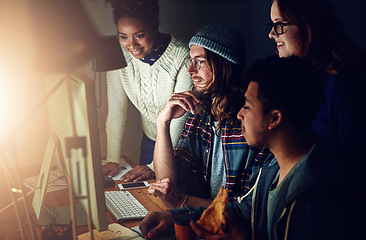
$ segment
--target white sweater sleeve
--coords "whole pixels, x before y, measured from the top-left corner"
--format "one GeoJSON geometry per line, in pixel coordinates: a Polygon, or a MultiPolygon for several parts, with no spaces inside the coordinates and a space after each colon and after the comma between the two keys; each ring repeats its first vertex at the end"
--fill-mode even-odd
{"type": "Polygon", "coordinates": [[[107,73],[107,80],[108,112],[106,124],[107,146],[107,162],[114,162],[119,163],[121,154],[121,145],[125,127],[128,102],[127,96],[121,82],[121,77],[120,70],[115,70],[107,73]]]}
{"type": "MultiPolygon", "coordinates": [[[[185,66],[183,61],[181,61],[176,64],[181,64],[176,83],[174,91],[174,93],[178,93],[187,91],[191,89],[192,85],[192,80],[191,80],[189,75],[187,72],[187,67],[185,66]]],[[[183,127],[186,121],[187,113],[181,117],[177,119],[173,119],[170,126],[170,133],[173,146],[173,148],[175,148],[177,144],[179,138],[183,129],[183,127]]],[[[186,56],[187,52],[182,52],[182,56],[180,56],[180,59],[184,59],[186,56]]]]}

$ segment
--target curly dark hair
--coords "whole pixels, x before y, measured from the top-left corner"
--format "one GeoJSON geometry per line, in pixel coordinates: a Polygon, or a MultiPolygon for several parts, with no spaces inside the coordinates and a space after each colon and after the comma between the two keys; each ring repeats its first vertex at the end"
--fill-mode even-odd
{"type": "Polygon", "coordinates": [[[258,83],[258,90],[257,97],[261,102],[263,115],[267,114],[274,109],[279,109],[286,115],[287,123],[300,130],[308,129],[325,99],[324,90],[324,82],[319,71],[314,68],[312,64],[305,60],[295,56],[284,58],[274,55],[254,62],[244,74],[245,84],[252,82],[258,83]]]}
{"type": "Polygon", "coordinates": [[[159,22],[159,9],[158,0],[105,0],[105,5],[110,5],[113,9],[113,19],[115,24],[117,25],[119,18],[125,17],[136,18],[142,20],[144,24],[148,26],[152,29],[156,31],[158,30],[159,22]]]}

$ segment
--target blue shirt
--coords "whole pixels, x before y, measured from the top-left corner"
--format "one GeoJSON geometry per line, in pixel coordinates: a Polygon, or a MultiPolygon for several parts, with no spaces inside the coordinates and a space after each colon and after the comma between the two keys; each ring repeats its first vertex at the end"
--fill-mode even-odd
{"type": "Polygon", "coordinates": [[[171,40],[171,36],[166,34],[160,34],[160,32],[156,40],[156,43],[151,53],[145,56],[144,58],[140,59],[142,61],[149,64],[150,66],[154,64],[161,56],[165,51],[168,45],[171,40]]]}

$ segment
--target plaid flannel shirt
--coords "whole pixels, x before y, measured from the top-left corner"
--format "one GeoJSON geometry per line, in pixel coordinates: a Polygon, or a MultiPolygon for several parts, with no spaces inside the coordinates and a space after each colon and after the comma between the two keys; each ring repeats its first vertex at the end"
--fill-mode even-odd
{"type": "MultiPolygon", "coordinates": [[[[212,137],[218,137],[212,129],[212,123],[211,118],[208,114],[196,115],[189,113],[183,130],[177,145],[174,151],[177,168],[179,176],[179,184],[185,193],[194,196],[206,198],[210,198],[210,184],[211,162],[212,155],[211,150],[212,137]]],[[[254,148],[249,147],[245,139],[241,134],[241,124],[239,120],[235,119],[234,124],[231,126],[226,122],[222,128],[221,135],[222,139],[223,155],[225,165],[226,177],[226,187],[229,191],[229,199],[233,200],[235,196],[244,195],[254,184],[256,174],[267,156],[263,150],[261,155],[260,153],[262,149],[254,148]]]]}

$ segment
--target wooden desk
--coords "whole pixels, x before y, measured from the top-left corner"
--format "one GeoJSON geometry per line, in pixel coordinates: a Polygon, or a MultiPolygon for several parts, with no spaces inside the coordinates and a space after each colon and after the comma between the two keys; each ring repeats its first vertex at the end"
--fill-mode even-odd
{"type": "MultiPolygon", "coordinates": [[[[19,225],[16,218],[14,207],[10,207],[5,211],[0,214],[0,240],[10,240],[21,239],[21,235],[19,225]]],[[[168,208],[163,204],[159,198],[148,194],[148,188],[143,188],[141,189],[135,189],[129,190],[149,211],[160,210],[167,210],[168,208]]],[[[62,206],[68,204],[68,189],[64,189],[55,192],[47,193],[46,196],[46,202],[52,206],[62,206]]],[[[6,187],[0,185],[0,190],[1,194],[0,201],[0,210],[11,202],[10,195],[6,187]]],[[[33,194],[27,199],[29,204],[33,220],[35,224],[35,229],[37,237],[40,240],[41,238],[41,228],[34,214],[32,206],[33,194]]],[[[139,225],[142,220],[127,220],[120,224],[129,228],[139,225]]],[[[108,223],[116,223],[117,221],[111,213],[107,211],[107,217],[108,223]]],[[[77,230],[79,235],[80,234],[87,232],[89,227],[85,226],[78,226],[77,230]]],[[[26,235],[30,237],[26,239],[31,239],[29,224],[25,219],[25,227],[26,235]]],[[[25,211],[23,205],[23,201],[19,205],[21,209],[21,216],[25,218],[25,211]]],[[[118,190],[117,184],[112,188],[104,189],[106,190],[118,190]]],[[[151,179],[147,182],[154,182],[155,180],[151,179]]],[[[116,183],[120,183],[120,181],[116,181],[116,183]]]]}

